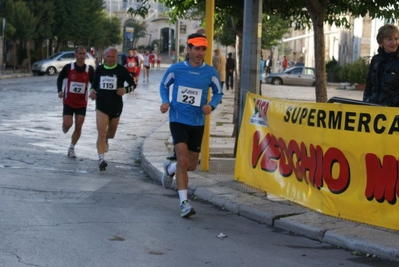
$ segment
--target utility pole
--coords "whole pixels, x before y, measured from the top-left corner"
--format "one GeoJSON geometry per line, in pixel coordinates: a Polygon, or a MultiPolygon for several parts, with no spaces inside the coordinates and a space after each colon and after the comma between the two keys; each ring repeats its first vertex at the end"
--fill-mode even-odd
{"type": "Polygon", "coordinates": [[[180,52],[180,20],[178,19],[177,18],[175,32],[176,32],[175,35],[176,36],[175,41],[175,48],[177,61],[177,63],[179,58],[180,52]]]}
{"type": "MultiPolygon", "coordinates": [[[[215,0],[206,0],[206,9],[205,13],[206,21],[205,34],[208,40],[208,46],[207,51],[205,55],[205,63],[206,63],[212,66],[213,37],[214,27],[214,20],[215,0]]],[[[210,115],[207,116],[205,116],[205,122],[203,138],[201,147],[200,162],[200,171],[209,171],[210,147],[210,115]]],[[[211,95],[211,90],[209,90],[208,95],[208,102],[210,101],[211,95]]]]}
{"type": "Polygon", "coordinates": [[[242,77],[241,75],[240,94],[239,121],[239,127],[240,127],[246,100],[246,96],[248,92],[259,94],[260,90],[259,71],[260,73],[260,56],[262,25],[262,0],[245,0],[244,5],[244,14],[243,37],[242,51],[246,55],[241,57],[241,69],[242,77]]]}
{"type": "Polygon", "coordinates": [[[5,30],[6,18],[3,18],[2,21],[2,36],[0,48],[0,57],[1,61],[2,74],[4,74],[5,63],[4,62],[5,48],[4,42],[5,44],[5,30]]]}

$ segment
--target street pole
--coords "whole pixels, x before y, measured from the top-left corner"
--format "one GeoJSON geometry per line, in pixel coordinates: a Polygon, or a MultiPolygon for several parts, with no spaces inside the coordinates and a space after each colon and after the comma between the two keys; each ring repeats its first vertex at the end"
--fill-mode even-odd
{"type": "Polygon", "coordinates": [[[175,41],[175,48],[177,60],[177,63],[179,58],[180,52],[180,21],[181,20],[177,19],[175,27],[176,36],[175,41]]]}
{"type": "MultiPolygon", "coordinates": [[[[206,63],[212,66],[213,44],[214,20],[215,0],[206,0],[206,7],[205,16],[206,20],[205,35],[208,41],[208,45],[207,52],[205,56],[205,63],[206,63]]],[[[210,155],[209,157],[210,147],[210,115],[208,115],[205,120],[205,124],[202,144],[201,147],[200,167],[200,171],[209,171],[209,161],[210,155]]],[[[210,100],[211,90],[209,90],[208,95],[208,104],[210,100]]]]}
{"type": "Polygon", "coordinates": [[[260,90],[259,71],[260,73],[260,50],[262,27],[262,0],[244,0],[244,15],[243,36],[242,53],[246,55],[241,57],[241,73],[240,96],[239,119],[238,129],[240,129],[246,98],[247,92],[259,94],[260,90]]]}
{"type": "Polygon", "coordinates": [[[5,50],[4,46],[5,48],[5,30],[6,18],[3,18],[2,21],[2,34],[1,47],[2,45],[1,50],[1,58],[2,74],[4,74],[4,69],[5,65],[4,60],[5,50]]]}

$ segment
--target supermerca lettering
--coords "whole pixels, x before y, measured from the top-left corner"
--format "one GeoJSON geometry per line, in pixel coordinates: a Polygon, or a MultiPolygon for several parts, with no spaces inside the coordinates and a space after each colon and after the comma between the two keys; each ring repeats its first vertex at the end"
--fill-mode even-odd
{"type": "Polygon", "coordinates": [[[301,125],[326,129],[340,130],[356,132],[361,132],[381,134],[387,134],[391,135],[395,133],[399,133],[399,115],[396,115],[392,118],[388,119],[386,115],[381,113],[374,115],[365,112],[363,112],[324,110],[291,106],[286,109],[285,115],[283,118],[284,122],[292,124],[301,125]]]}

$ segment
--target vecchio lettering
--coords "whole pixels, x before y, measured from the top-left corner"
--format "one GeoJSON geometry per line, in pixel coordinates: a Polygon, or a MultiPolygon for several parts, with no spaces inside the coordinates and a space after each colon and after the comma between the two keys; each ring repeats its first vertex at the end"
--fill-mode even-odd
{"type": "Polygon", "coordinates": [[[281,138],[277,138],[269,133],[262,138],[260,132],[256,131],[253,136],[252,157],[252,167],[255,168],[259,165],[263,171],[272,172],[278,171],[284,177],[289,177],[294,173],[295,177],[298,182],[304,182],[319,189],[323,188],[325,184],[330,191],[335,194],[343,193],[348,187],[350,183],[350,168],[349,163],[342,151],[336,148],[332,147],[328,149],[324,152],[320,146],[314,146],[313,144],[306,146],[303,142],[299,144],[294,140],[290,140],[288,144],[281,138]],[[336,168],[336,172],[332,171],[336,168]]]}
{"type": "Polygon", "coordinates": [[[395,204],[396,202],[397,196],[399,196],[399,171],[399,162],[394,156],[390,155],[384,155],[382,163],[378,157],[374,154],[368,153],[370,154],[366,154],[365,160],[367,177],[367,183],[365,193],[366,198],[370,201],[375,198],[378,202],[382,203],[386,200],[389,204],[395,204]]]}

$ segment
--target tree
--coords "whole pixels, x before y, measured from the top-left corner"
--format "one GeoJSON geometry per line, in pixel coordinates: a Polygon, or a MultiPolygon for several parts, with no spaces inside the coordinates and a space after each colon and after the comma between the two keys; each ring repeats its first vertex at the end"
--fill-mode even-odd
{"type": "MultiPolygon", "coordinates": [[[[12,0],[8,0],[6,6],[6,18],[8,22],[15,30],[11,36],[7,38],[13,41],[13,50],[14,55],[13,70],[15,72],[17,61],[16,63],[17,53],[17,42],[26,42],[26,48],[28,52],[28,63],[29,61],[29,40],[33,37],[35,29],[35,18],[34,16],[25,3],[20,0],[15,2],[12,0]]],[[[31,67],[29,62],[28,67],[29,72],[31,67]]]]}
{"type": "Polygon", "coordinates": [[[146,35],[146,27],[145,22],[136,22],[130,21],[125,24],[126,27],[130,27],[134,29],[134,38],[132,42],[125,43],[124,47],[132,48],[135,47],[139,39],[145,37],[146,35]]]}
{"type": "Polygon", "coordinates": [[[279,45],[280,41],[285,34],[289,32],[289,29],[287,28],[288,22],[280,17],[280,16],[275,14],[269,15],[263,14],[262,23],[262,27],[261,48],[264,49],[269,49],[269,50],[274,46],[275,46],[279,45]]]}
{"type": "Polygon", "coordinates": [[[105,15],[103,9],[103,0],[58,0],[54,2],[56,15],[53,30],[54,37],[56,38],[56,51],[60,51],[62,46],[66,46],[66,42],[70,41],[77,45],[89,45],[97,35],[97,31],[102,31],[101,26],[105,15]]]}
{"type": "Polygon", "coordinates": [[[313,28],[314,34],[314,40],[316,79],[316,102],[327,102],[325,59],[324,22],[332,25],[348,27],[351,26],[344,15],[350,15],[354,17],[362,16],[363,17],[368,14],[371,18],[383,18],[393,21],[399,14],[399,2],[390,0],[379,0],[378,2],[374,0],[359,0],[355,1],[349,0],[290,0],[288,5],[286,1],[276,1],[268,0],[263,3],[264,9],[272,13],[277,13],[288,21],[298,29],[306,27],[313,28]]]}
{"type": "MultiPolygon", "coordinates": [[[[44,40],[53,38],[52,30],[51,29],[54,22],[54,9],[53,0],[23,0],[27,5],[27,6],[35,17],[35,32],[33,36],[33,40],[35,41],[36,46],[39,50],[39,57],[42,58],[44,57],[43,44],[44,40]]],[[[29,53],[28,57],[30,63],[30,51],[26,51],[29,53]]]]}

